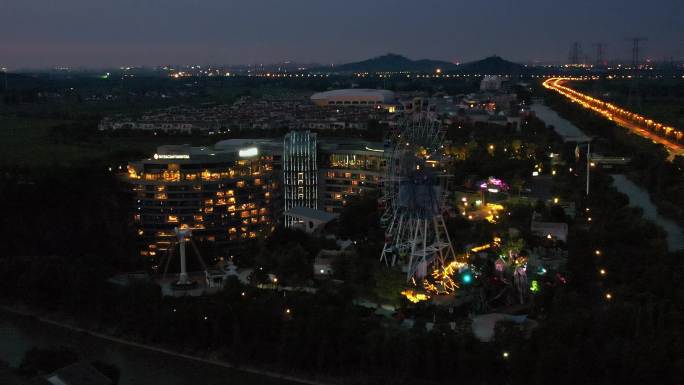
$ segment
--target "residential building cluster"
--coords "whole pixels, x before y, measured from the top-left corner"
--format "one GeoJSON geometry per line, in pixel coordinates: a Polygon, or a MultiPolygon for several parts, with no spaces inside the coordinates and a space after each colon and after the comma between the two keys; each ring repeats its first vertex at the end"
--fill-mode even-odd
{"type": "Polygon", "coordinates": [[[369,121],[387,122],[394,119],[384,105],[373,105],[374,108],[360,108],[356,105],[346,104],[331,106],[318,106],[305,97],[268,97],[260,98],[242,97],[231,105],[176,106],[146,113],[141,116],[116,115],[103,118],[98,127],[100,131],[129,129],[153,132],[176,132],[189,133],[196,132],[208,134],[224,133],[233,130],[269,130],[280,129],[293,130],[298,129],[331,130],[343,129],[367,130],[369,121]]]}

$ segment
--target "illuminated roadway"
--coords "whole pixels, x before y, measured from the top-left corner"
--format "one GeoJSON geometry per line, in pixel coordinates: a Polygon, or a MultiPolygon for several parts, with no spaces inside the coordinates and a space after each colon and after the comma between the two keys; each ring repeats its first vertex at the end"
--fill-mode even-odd
{"type": "Polygon", "coordinates": [[[674,141],[678,140],[681,141],[684,134],[673,127],[665,125],[626,110],[614,105],[581,93],[563,85],[564,82],[572,80],[583,80],[579,78],[550,78],[543,82],[544,87],[555,91],[585,108],[593,110],[593,111],[638,135],[651,140],[655,143],[661,144],[667,149],[671,156],[678,155],[684,156],[684,145],[674,141]]]}

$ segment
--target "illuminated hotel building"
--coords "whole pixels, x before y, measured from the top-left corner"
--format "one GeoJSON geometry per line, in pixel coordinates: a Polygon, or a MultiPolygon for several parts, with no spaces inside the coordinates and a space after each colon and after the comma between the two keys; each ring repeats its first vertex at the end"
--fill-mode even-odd
{"type": "Polygon", "coordinates": [[[161,146],[151,158],[130,163],[128,167],[128,179],[133,188],[137,205],[134,215],[142,245],[140,253],[144,256],[162,256],[169,251],[175,242],[174,228],[193,228],[193,240],[213,242],[224,251],[245,241],[270,234],[280,213],[279,192],[279,173],[276,169],[280,150],[269,141],[227,140],[210,147],[192,147],[188,145],[161,146]]]}
{"type": "MultiPolygon", "coordinates": [[[[306,207],[316,209],[318,208],[318,176],[317,153],[317,135],[308,131],[293,131],[284,136],[282,161],[285,211],[295,207],[306,207]]],[[[286,223],[287,227],[292,223],[286,223]]]]}
{"type": "Polygon", "coordinates": [[[346,140],[332,139],[320,145],[320,169],[319,208],[329,213],[339,213],[351,197],[373,190],[377,190],[380,186],[385,173],[387,163],[382,143],[374,143],[358,140],[346,140]]]}

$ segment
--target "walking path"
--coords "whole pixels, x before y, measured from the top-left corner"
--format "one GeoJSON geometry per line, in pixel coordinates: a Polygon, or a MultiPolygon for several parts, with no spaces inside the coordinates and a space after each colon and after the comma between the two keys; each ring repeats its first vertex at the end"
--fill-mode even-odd
{"type": "Polygon", "coordinates": [[[38,321],[55,326],[77,332],[86,334],[97,338],[137,348],[164,354],[175,357],[213,365],[229,369],[236,370],[276,379],[311,385],[324,385],[328,383],[297,376],[287,375],[267,370],[259,369],[247,366],[237,366],[227,362],[190,355],[163,348],[124,339],[82,328],[66,323],[57,321],[46,317],[40,316],[36,312],[21,310],[0,304],[0,310],[12,314],[31,317],[38,321]]]}

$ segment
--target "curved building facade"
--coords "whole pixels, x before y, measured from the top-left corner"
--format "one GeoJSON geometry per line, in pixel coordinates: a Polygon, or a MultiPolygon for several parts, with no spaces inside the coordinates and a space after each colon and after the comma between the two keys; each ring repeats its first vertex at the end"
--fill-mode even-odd
{"type": "Polygon", "coordinates": [[[246,240],[268,235],[272,232],[276,216],[280,211],[274,212],[279,192],[279,176],[274,170],[273,155],[260,145],[240,142],[235,145],[225,144],[212,147],[192,147],[187,145],[161,146],[151,158],[129,163],[127,177],[133,188],[137,205],[135,217],[142,246],[139,254],[145,256],[164,256],[176,243],[174,228],[191,229],[195,240],[214,242],[218,247],[231,245],[246,240]]]}

